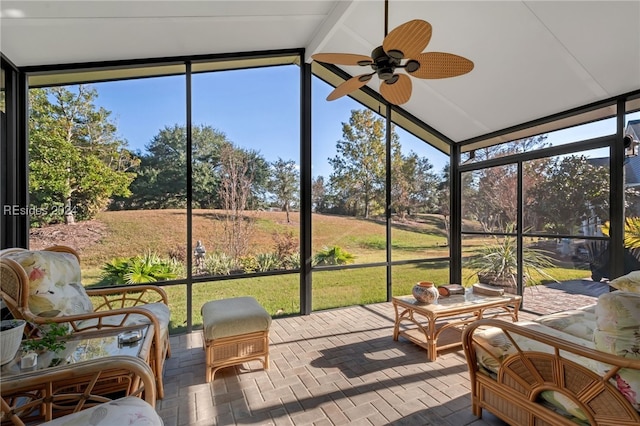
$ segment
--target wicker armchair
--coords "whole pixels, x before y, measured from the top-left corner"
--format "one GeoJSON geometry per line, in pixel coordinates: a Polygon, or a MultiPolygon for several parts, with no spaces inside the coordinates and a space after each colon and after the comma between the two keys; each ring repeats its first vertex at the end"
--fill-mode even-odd
{"type": "Polygon", "coordinates": [[[0,420],[4,423],[22,426],[33,423],[50,425],[89,424],[99,424],[163,425],[162,420],[154,410],[156,398],[155,379],[149,366],[138,358],[127,356],[114,356],[107,363],[99,359],[41,370],[0,378],[0,420]],[[104,384],[114,381],[126,384],[126,393],[105,393],[104,384]]]}
{"type": "MultiPolygon", "coordinates": [[[[16,318],[23,319],[36,326],[53,322],[60,323],[68,323],[71,333],[86,333],[109,329],[120,328],[138,324],[148,324],[153,327],[154,333],[149,362],[157,381],[157,394],[159,398],[165,397],[162,377],[165,357],[170,356],[170,350],[168,326],[170,314],[166,292],[162,288],[151,285],[143,285],[104,289],[86,289],[81,285],[79,256],[73,249],[63,246],[54,246],[41,251],[31,251],[15,248],[0,251],[0,296],[4,301],[12,315],[16,318]]],[[[27,334],[34,332],[34,328],[27,330],[27,334]]]]}

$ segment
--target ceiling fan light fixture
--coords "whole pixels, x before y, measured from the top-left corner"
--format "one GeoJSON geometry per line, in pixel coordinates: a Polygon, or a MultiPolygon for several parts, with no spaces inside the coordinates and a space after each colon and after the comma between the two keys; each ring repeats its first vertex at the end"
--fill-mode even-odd
{"type": "Polygon", "coordinates": [[[405,57],[403,52],[399,50],[395,49],[393,49],[386,52],[387,56],[389,56],[389,57],[397,60],[401,60],[405,57]]]}
{"type": "Polygon", "coordinates": [[[390,77],[390,78],[385,80],[385,83],[391,85],[389,84],[393,84],[397,82],[399,78],[399,75],[395,74],[390,77]]]}
{"type": "Polygon", "coordinates": [[[410,60],[405,64],[404,68],[405,68],[407,72],[411,73],[417,71],[420,67],[420,62],[419,62],[415,60],[410,60]]]}
{"type": "Polygon", "coordinates": [[[384,81],[388,81],[390,79],[394,76],[394,69],[391,67],[388,67],[384,68],[378,69],[377,73],[379,78],[384,81]]]}

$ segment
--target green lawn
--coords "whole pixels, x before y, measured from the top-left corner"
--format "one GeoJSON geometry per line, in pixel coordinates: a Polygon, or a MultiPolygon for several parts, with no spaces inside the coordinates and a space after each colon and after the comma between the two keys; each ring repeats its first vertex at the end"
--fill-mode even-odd
{"type": "MultiPolygon", "coordinates": [[[[96,219],[106,226],[107,231],[99,242],[84,248],[81,252],[84,284],[99,282],[103,264],[115,257],[128,257],[151,251],[165,258],[171,250],[186,253],[186,213],[182,210],[104,211],[96,219]]],[[[201,325],[200,307],[208,300],[245,295],[254,296],[272,316],[296,314],[300,313],[299,274],[282,275],[227,280],[193,284],[191,305],[194,327],[201,325]]],[[[328,271],[317,268],[312,274],[313,290],[313,309],[318,310],[386,301],[386,267],[365,267],[353,269],[328,271]]],[[[382,221],[330,215],[312,214],[313,252],[336,244],[356,256],[355,263],[361,264],[386,261],[385,244],[386,229],[382,221]]],[[[449,257],[441,216],[425,215],[417,219],[394,224],[392,230],[392,260],[401,260],[449,257]]],[[[445,260],[392,266],[392,283],[393,295],[410,294],[412,286],[419,281],[432,281],[439,285],[449,282],[449,264],[445,260]]],[[[256,224],[251,237],[251,249],[255,254],[273,251],[274,233],[290,232],[297,240],[299,233],[299,217],[293,214],[291,223],[287,223],[284,212],[251,212],[256,224]]],[[[195,210],[193,218],[193,238],[202,240],[210,253],[221,249],[219,211],[195,210]]],[[[172,333],[185,329],[187,314],[187,285],[163,286],[168,293],[172,312],[172,333]]],[[[548,272],[560,281],[588,276],[590,271],[567,268],[554,268],[548,272]]],[[[473,255],[477,249],[490,240],[479,238],[465,239],[464,256],[473,255]]],[[[476,281],[473,271],[462,269],[463,285],[469,286],[476,281]]],[[[541,284],[540,277],[532,277],[531,284],[541,284]]]]}

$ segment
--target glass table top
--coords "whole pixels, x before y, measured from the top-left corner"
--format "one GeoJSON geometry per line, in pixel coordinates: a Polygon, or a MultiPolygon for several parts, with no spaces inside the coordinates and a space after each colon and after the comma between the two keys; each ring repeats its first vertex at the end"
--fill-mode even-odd
{"type": "Polygon", "coordinates": [[[20,348],[13,360],[0,367],[0,376],[8,376],[53,367],[55,363],[62,364],[72,364],[94,359],[119,355],[138,356],[146,340],[146,336],[149,328],[146,324],[136,327],[128,328],[124,333],[122,329],[114,330],[105,330],[81,337],[71,337],[66,343],[66,348],[58,354],[51,352],[38,353],[36,366],[27,367],[30,362],[21,362],[24,355],[20,348]],[[129,331],[137,332],[140,337],[137,341],[136,338],[126,339],[132,335],[129,331]],[[56,361],[61,359],[64,361],[56,361]]]}

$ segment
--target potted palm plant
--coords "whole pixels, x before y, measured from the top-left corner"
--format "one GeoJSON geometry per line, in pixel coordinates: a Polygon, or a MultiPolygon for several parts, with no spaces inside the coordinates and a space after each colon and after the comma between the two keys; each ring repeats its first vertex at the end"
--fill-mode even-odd
{"type": "MultiPolygon", "coordinates": [[[[505,236],[500,239],[496,238],[495,244],[488,244],[481,248],[479,254],[468,261],[466,267],[473,269],[480,283],[488,284],[505,288],[506,292],[516,293],[518,264],[517,259],[517,243],[514,236],[505,236]]],[[[525,286],[532,273],[553,280],[558,281],[546,271],[547,269],[555,266],[549,252],[541,249],[524,247],[523,252],[523,265],[524,271],[523,282],[525,286]]]]}

